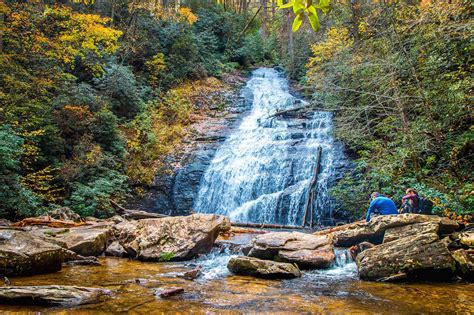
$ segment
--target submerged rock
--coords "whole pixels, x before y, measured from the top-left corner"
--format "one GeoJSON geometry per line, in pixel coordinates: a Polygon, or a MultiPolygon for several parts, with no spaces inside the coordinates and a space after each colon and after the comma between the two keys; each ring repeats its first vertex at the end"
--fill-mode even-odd
{"type": "Polygon", "coordinates": [[[266,260],[263,260],[253,257],[238,256],[240,257],[235,257],[230,260],[227,266],[230,271],[239,275],[245,275],[271,279],[290,279],[300,277],[301,273],[297,266],[289,263],[284,263],[266,260]]]}
{"type": "Polygon", "coordinates": [[[128,254],[123,247],[118,241],[114,241],[108,246],[105,252],[106,257],[107,256],[122,257],[127,257],[128,255],[128,254]]]}
{"type": "Polygon", "coordinates": [[[131,257],[141,260],[150,261],[184,260],[193,258],[200,254],[209,252],[220,232],[224,232],[230,230],[230,222],[228,218],[223,216],[202,214],[193,214],[195,215],[176,217],[170,217],[158,219],[148,219],[137,221],[124,222],[114,226],[117,229],[119,242],[131,257]]]}
{"type": "Polygon", "coordinates": [[[319,236],[297,232],[276,232],[256,236],[253,241],[248,256],[286,262],[295,263],[301,268],[329,268],[334,261],[335,257],[332,245],[329,245],[327,236],[319,236]]]}
{"type": "Polygon", "coordinates": [[[59,271],[64,260],[64,252],[62,247],[39,238],[34,237],[31,233],[22,230],[6,229],[0,229],[0,275],[6,275],[19,276],[39,274],[59,271]]]}
{"type": "Polygon", "coordinates": [[[433,280],[448,278],[453,275],[455,268],[455,262],[445,243],[439,239],[438,235],[434,233],[426,233],[419,235],[411,236],[395,240],[375,246],[360,253],[357,257],[356,261],[358,266],[360,278],[366,280],[389,280],[393,277],[399,279],[402,275],[407,278],[423,278],[433,280]]]}
{"type": "Polygon", "coordinates": [[[184,293],[184,288],[177,287],[175,288],[169,288],[162,290],[156,293],[161,297],[164,298],[169,297],[183,293],[184,293]]]}
{"type": "Polygon", "coordinates": [[[0,303],[11,304],[17,304],[22,305],[26,304],[31,305],[47,305],[74,306],[78,305],[96,303],[111,295],[111,291],[97,288],[70,286],[62,286],[53,285],[49,286],[8,286],[0,287],[0,303]]]}

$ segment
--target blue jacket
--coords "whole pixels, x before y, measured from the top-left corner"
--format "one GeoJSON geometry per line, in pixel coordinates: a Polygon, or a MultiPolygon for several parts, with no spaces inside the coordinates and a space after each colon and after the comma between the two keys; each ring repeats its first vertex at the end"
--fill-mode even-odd
{"type": "Polygon", "coordinates": [[[370,215],[378,210],[377,213],[381,215],[399,214],[397,208],[395,204],[391,199],[384,196],[379,196],[376,198],[371,202],[367,212],[366,218],[366,222],[370,222],[370,215]]]}

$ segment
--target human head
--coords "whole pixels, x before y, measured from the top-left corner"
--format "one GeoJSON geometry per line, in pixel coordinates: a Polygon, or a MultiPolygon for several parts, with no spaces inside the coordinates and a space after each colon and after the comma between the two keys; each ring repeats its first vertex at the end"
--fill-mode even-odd
{"type": "Polygon", "coordinates": [[[413,188],[408,188],[406,191],[407,196],[409,194],[413,194],[417,195],[418,194],[416,190],[413,188]]]}
{"type": "Polygon", "coordinates": [[[374,192],[371,194],[371,198],[372,200],[376,198],[380,195],[378,192],[374,192]]]}

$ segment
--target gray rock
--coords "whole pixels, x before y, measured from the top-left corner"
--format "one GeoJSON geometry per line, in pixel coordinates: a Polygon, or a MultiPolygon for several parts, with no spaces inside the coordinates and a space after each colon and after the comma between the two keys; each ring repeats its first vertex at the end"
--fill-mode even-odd
{"type": "Polygon", "coordinates": [[[301,273],[297,266],[289,263],[284,263],[258,259],[259,258],[240,256],[231,258],[227,266],[230,271],[236,274],[241,275],[245,275],[258,277],[270,279],[288,279],[300,277],[301,273]]]}
{"type": "Polygon", "coordinates": [[[72,306],[95,303],[102,301],[111,295],[111,291],[97,288],[70,286],[62,286],[52,285],[50,286],[8,286],[0,287],[0,303],[24,305],[24,304],[33,305],[72,306]]]}

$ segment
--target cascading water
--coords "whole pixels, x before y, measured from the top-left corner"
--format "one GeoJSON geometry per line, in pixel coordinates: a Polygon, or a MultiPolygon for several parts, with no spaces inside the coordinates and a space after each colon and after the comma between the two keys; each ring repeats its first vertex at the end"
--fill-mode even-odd
{"type": "Polygon", "coordinates": [[[200,213],[213,213],[227,215],[234,222],[271,223],[289,225],[302,225],[307,197],[308,186],[313,175],[318,147],[322,147],[321,167],[317,185],[316,218],[319,223],[331,223],[333,205],[328,193],[331,180],[335,174],[335,164],[343,155],[342,151],[334,142],[332,135],[332,113],[319,111],[306,118],[297,117],[289,118],[273,114],[298,107],[305,102],[289,94],[288,83],[275,69],[261,68],[254,72],[243,91],[252,105],[249,113],[242,121],[240,125],[226,140],[217,151],[201,181],[198,195],[193,208],[200,213]]]}

